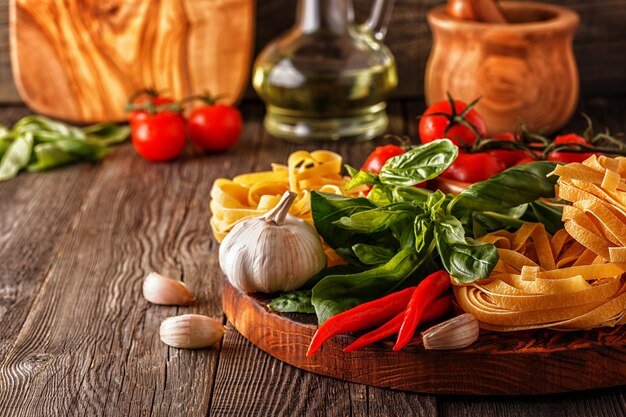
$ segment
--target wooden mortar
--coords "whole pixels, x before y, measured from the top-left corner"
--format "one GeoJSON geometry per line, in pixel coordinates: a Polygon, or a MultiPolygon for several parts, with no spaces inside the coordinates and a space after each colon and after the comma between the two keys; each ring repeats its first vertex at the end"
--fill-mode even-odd
{"type": "Polygon", "coordinates": [[[445,98],[448,91],[457,99],[469,102],[476,98],[482,97],[476,108],[484,119],[490,134],[522,128],[549,133],[560,128],[568,121],[576,107],[579,91],[578,73],[572,48],[573,37],[580,20],[578,14],[571,10],[553,5],[531,2],[500,2],[511,24],[497,24],[458,20],[450,16],[446,11],[445,5],[431,10],[427,16],[434,38],[433,47],[426,67],[425,84],[425,97],[428,105],[445,98]]]}

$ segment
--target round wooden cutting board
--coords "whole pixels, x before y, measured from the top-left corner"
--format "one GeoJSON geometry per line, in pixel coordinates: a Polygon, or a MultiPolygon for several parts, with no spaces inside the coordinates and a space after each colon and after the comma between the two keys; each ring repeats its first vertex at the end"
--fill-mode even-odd
{"type": "Polygon", "coordinates": [[[625,326],[574,332],[536,331],[508,333],[481,333],[478,341],[468,348],[455,351],[427,351],[415,342],[399,352],[392,352],[392,341],[381,342],[357,352],[345,353],[341,350],[355,338],[347,335],[338,336],[328,341],[314,357],[308,359],[305,354],[317,326],[307,315],[283,315],[270,311],[267,307],[268,297],[245,294],[234,288],[225,279],[223,289],[223,307],[228,318],[237,330],[258,347],[272,356],[291,365],[315,373],[353,382],[399,390],[428,393],[485,395],[514,395],[552,393],[626,385],[626,330],[625,326]]]}

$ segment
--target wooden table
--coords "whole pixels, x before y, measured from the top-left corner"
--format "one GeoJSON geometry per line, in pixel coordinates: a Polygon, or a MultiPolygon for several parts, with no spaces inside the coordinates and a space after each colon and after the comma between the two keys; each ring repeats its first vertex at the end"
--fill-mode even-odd
{"type": "MultiPolygon", "coordinates": [[[[220,302],[222,276],[217,263],[217,246],[209,231],[209,190],[214,179],[268,168],[271,161],[284,161],[298,146],[280,142],[268,136],[261,127],[262,105],[248,101],[242,106],[246,125],[241,142],[228,153],[200,156],[190,151],[177,162],[153,165],[139,158],[130,145],[122,145],[100,164],[81,164],[41,174],[23,174],[0,185],[0,416],[221,416],[335,415],[374,416],[626,416],[626,387],[587,392],[533,397],[470,397],[418,395],[353,384],[308,373],[279,362],[253,346],[229,325],[220,349],[191,351],[169,348],[159,341],[158,328],[164,318],[183,313],[200,313],[225,319],[220,302]],[[162,307],[150,305],[141,296],[142,279],[152,270],[184,280],[200,299],[191,307],[162,307]]],[[[591,116],[599,130],[626,131],[626,98],[585,98],[579,109],[591,116]]],[[[391,131],[416,137],[416,115],[424,108],[421,102],[401,101],[390,103],[391,131]]],[[[375,143],[352,145],[323,145],[344,154],[348,162],[359,165],[375,143]]],[[[11,124],[30,111],[23,107],[4,107],[0,109],[0,122],[11,124]]],[[[585,122],[578,116],[568,128],[582,131],[585,122]]]]}

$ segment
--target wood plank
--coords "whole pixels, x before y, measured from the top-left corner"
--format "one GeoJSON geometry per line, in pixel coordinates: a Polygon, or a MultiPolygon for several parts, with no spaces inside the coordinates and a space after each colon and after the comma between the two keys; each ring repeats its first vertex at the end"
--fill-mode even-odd
{"type": "MultiPolygon", "coordinates": [[[[78,214],[99,166],[85,163],[71,168],[64,168],[49,172],[36,174],[22,173],[15,178],[5,182],[0,182],[0,249],[3,258],[0,264],[0,320],[3,324],[0,328],[0,363],[13,344],[26,318],[30,308],[53,262],[58,256],[58,246],[65,233],[72,228],[73,219],[78,214]],[[73,198],[58,198],[71,192],[73,198]]],[[[11,126],[20,118],[31,112],[25,106],[0,108],[0,123],[11,126]]]]}
{"type": "Polygon", "coordinates": [[[510,417],[558,417],[581,416],[608,417],[623,417],[626,413],[626,403],[624,399],[626,388],[620,388],[591,391],[561,395],[535,396],[521,399],[517,398],[508,398],[504,399],[494,398],[483,399],[474,397],[446,397],[444,401],[440,401],[439,411],[441,417],[495,416],[504,415],[510,417]]]}
{"type": "MultiPolygon", "coordinates": [[[[193,351],[168,348],[160,342],[158,335],[159,324],[165,317],[185,312],[193,312],[221,317],[216,247],[210,238],[208,219],[209,188],[215,177],[250,169],[253,154],[246,149],[255,147],[259,129],[258,123],[248,123],[241,143],[232,152],[186,158],[169,164],[151,164],[140,159],[129,144],[118,149],[97,173],[92,189],[71,231],[62,241],[57,260],[50,270],[15,344],[7,354],[0,368],[0,409],[13,416],[39,415],[176,416],[205,415],[208,410],[218,351],[203,350],[193,351]],[[189,308],[151,306],[140,296],[143,277],[153,270],[184,279],[200,300],[189,308]]],[[[253,113],[247,111],[243,116],[250,120],[258,118],[257,106],[253,113]]],[[[67,190],[60,198],[70,198],[72,190],[67,190]]]]}

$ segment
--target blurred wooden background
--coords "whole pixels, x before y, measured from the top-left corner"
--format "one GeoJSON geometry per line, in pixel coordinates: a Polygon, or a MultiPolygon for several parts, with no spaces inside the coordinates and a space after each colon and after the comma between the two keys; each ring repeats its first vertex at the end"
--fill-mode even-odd
{"type": "MultiPolygon", "coordinates": [[[[626,8],[626,0],[547,0],[545,2],[568,6],[577,11],[581,16],[582,22],[575,40],[575,49],[581,80],[581,94],[586,95],[613,95],[626,93],[626,8]]],[[[400,80],[400,85],[395,94],[399,97],[421,97],[423,89],[423,74],[431,43],[431,35],[426,23],[425,14],[428,9],[443,2],[443,0],[397,0],[392,21],[386,41],[396,57],[400,80]]],[[[294,22],[296,0],[257,0],[257,8],[255,54],[271,39],[287,30],[294,22]]],[[[19,103],[20,99],[14,86],[11,74],[8,38],[8,0],[0,0],[0,103],[19,103]]],[[[367,13],[373,0],[354,0],[357,14],[362,19],[367,13]]],[[[254,97],[254,92],[249,88],[248,97],[254,97]]],[[[544,65],[552,65],[548,61],[544,65]]]]}

